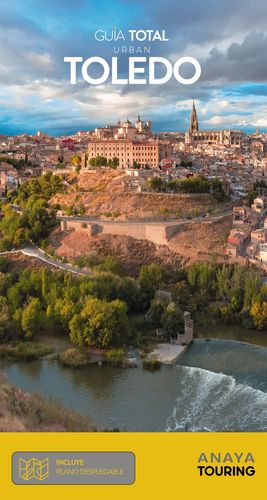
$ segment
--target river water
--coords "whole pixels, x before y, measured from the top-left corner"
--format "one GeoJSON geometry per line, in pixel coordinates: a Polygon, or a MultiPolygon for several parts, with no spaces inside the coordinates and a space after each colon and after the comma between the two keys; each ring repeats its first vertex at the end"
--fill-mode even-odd
{"type": "Polygon", "coordinates": [[[12,363],[1,361],[0,370],[6,374],[9,382],[29,392],[38,392],[44,396],[56,398],[66,406],[89,416],[94,424],[109,429],[118,428],[122,431],[166,431],[181,432],[186,431],[267,431],[267,349],[241,342],[225,340],[210,340],[198,339],[184,352],[175,365],[162,367],[160,371],[152,373],[143,370],[141,364],[135,369],[117,369],[110,367],[93,365],[85,369],[74,371],[60,366],[57,360],[47,358],[29,363],[12,363]]]}

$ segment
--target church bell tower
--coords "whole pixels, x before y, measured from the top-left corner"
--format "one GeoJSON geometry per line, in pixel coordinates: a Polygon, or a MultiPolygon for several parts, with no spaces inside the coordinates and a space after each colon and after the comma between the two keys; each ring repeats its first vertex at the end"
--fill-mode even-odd
{"type": "Polygon", "coordinates": [[[193,106],[190,118],[190,126],[189,131],[191,135],[199,130],[198,123],[198,119],[196,110],[195,105],[193,100],[193,106]]]}

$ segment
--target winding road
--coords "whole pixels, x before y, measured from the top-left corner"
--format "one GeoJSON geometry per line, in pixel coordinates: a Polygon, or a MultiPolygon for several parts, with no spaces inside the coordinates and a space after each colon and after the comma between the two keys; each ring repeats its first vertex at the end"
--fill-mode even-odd
{"type": "MultiPolygon", "coordinates": [[[[232,210],[228,210],[221,214],[214,216],[210,216],[206,217],[200,216],[189,219],[176,219],[165,221],[161,219],[159,220],[146,219],[133,221],[103,220],[97,217],[81,216],[57,216],[58,220],[86,222],[102,222],[121,225],[131,225],[143,223],[148,224],[160,224],[165,226],[172,225],[175,223],[179,224],[183,223],[187,224],[198,221],[204,222],[205,221],[214,221],[219,220],[227,216],[232,214],[232,210]]],[[[31,257],[37,258],[43,262],[64,271],[83,276],[91,276],[94,274],[90,271],[82,270],[68,263],[62,263],[51,256],[46,254],[42,249],[32,243],[22,248],[4,252],[0,252],[0,256],[18,253],[31,257]]],[[[9,205],[18,212],[22,212],[21,208],[16,205],[9,205]]]]}
{"type": "Polygon", "coordinates": [[[47,255],[44,251],[33,244],[24,247],[20,249],[3,252],[0,252],[0,256],[8,255],[13,254],[20,253],[27,256],[36,258],[48,264],[64,271],[70,272],[74,274],[85,276],[91,276],[94,274],[90,271],[84,271],[68,263],[62,263],[58,261],[51,256],[47,255]]]}

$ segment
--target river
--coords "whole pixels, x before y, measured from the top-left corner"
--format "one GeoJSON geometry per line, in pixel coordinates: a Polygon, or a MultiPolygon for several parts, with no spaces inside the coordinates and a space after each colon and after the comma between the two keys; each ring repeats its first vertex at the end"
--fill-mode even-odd
{"type": "Polygon", "coordinates": [[[235,325],[211,324],[205,327],[197,324],[195,327],[198,337],[199,338],[207,338],[207,329],[209,338],[223,339],[228,340],[235,340],[245,342],[264,347],[267,347],[267,331],[262,331],[250,329],[247,329],[239,325],[235,325]]]}
{"type": "Polygon", "coordinates": [[[56,398],[67,406],[89,416],[94,424],[109,429],[117,428],[121,431],[168,431],[172,432],[195,431],[267,431],[267,349],[246,343],[228,340],[211,340],[197,339],[182,355],[174,366],[163,365],[161,370],[153,373],[143,370],[140,361],[137,369],[117,369],[107,366],[93,365],[85,369],[75,371],[61,367],[56,359],[46,358],[28,363],[13,363],[1,361],[0,370],[5,373],[10,383],[30,392],[38,392],[44,396],[56,398]]]}

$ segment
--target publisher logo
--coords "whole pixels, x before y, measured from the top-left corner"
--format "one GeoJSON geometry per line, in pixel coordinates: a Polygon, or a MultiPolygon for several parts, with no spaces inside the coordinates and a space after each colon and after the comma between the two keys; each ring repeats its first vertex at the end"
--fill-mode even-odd
{"type": "Polygon", "coordinates": [[[254,455],[250,452],[243,452],[239,451],[231,452],[204,452],[203,450],[198,459],[197,470],[200,477],[209,477],[213,476],[230,477],[242,477],[246,476],[251,477],[256,473],[254,455]]]}

